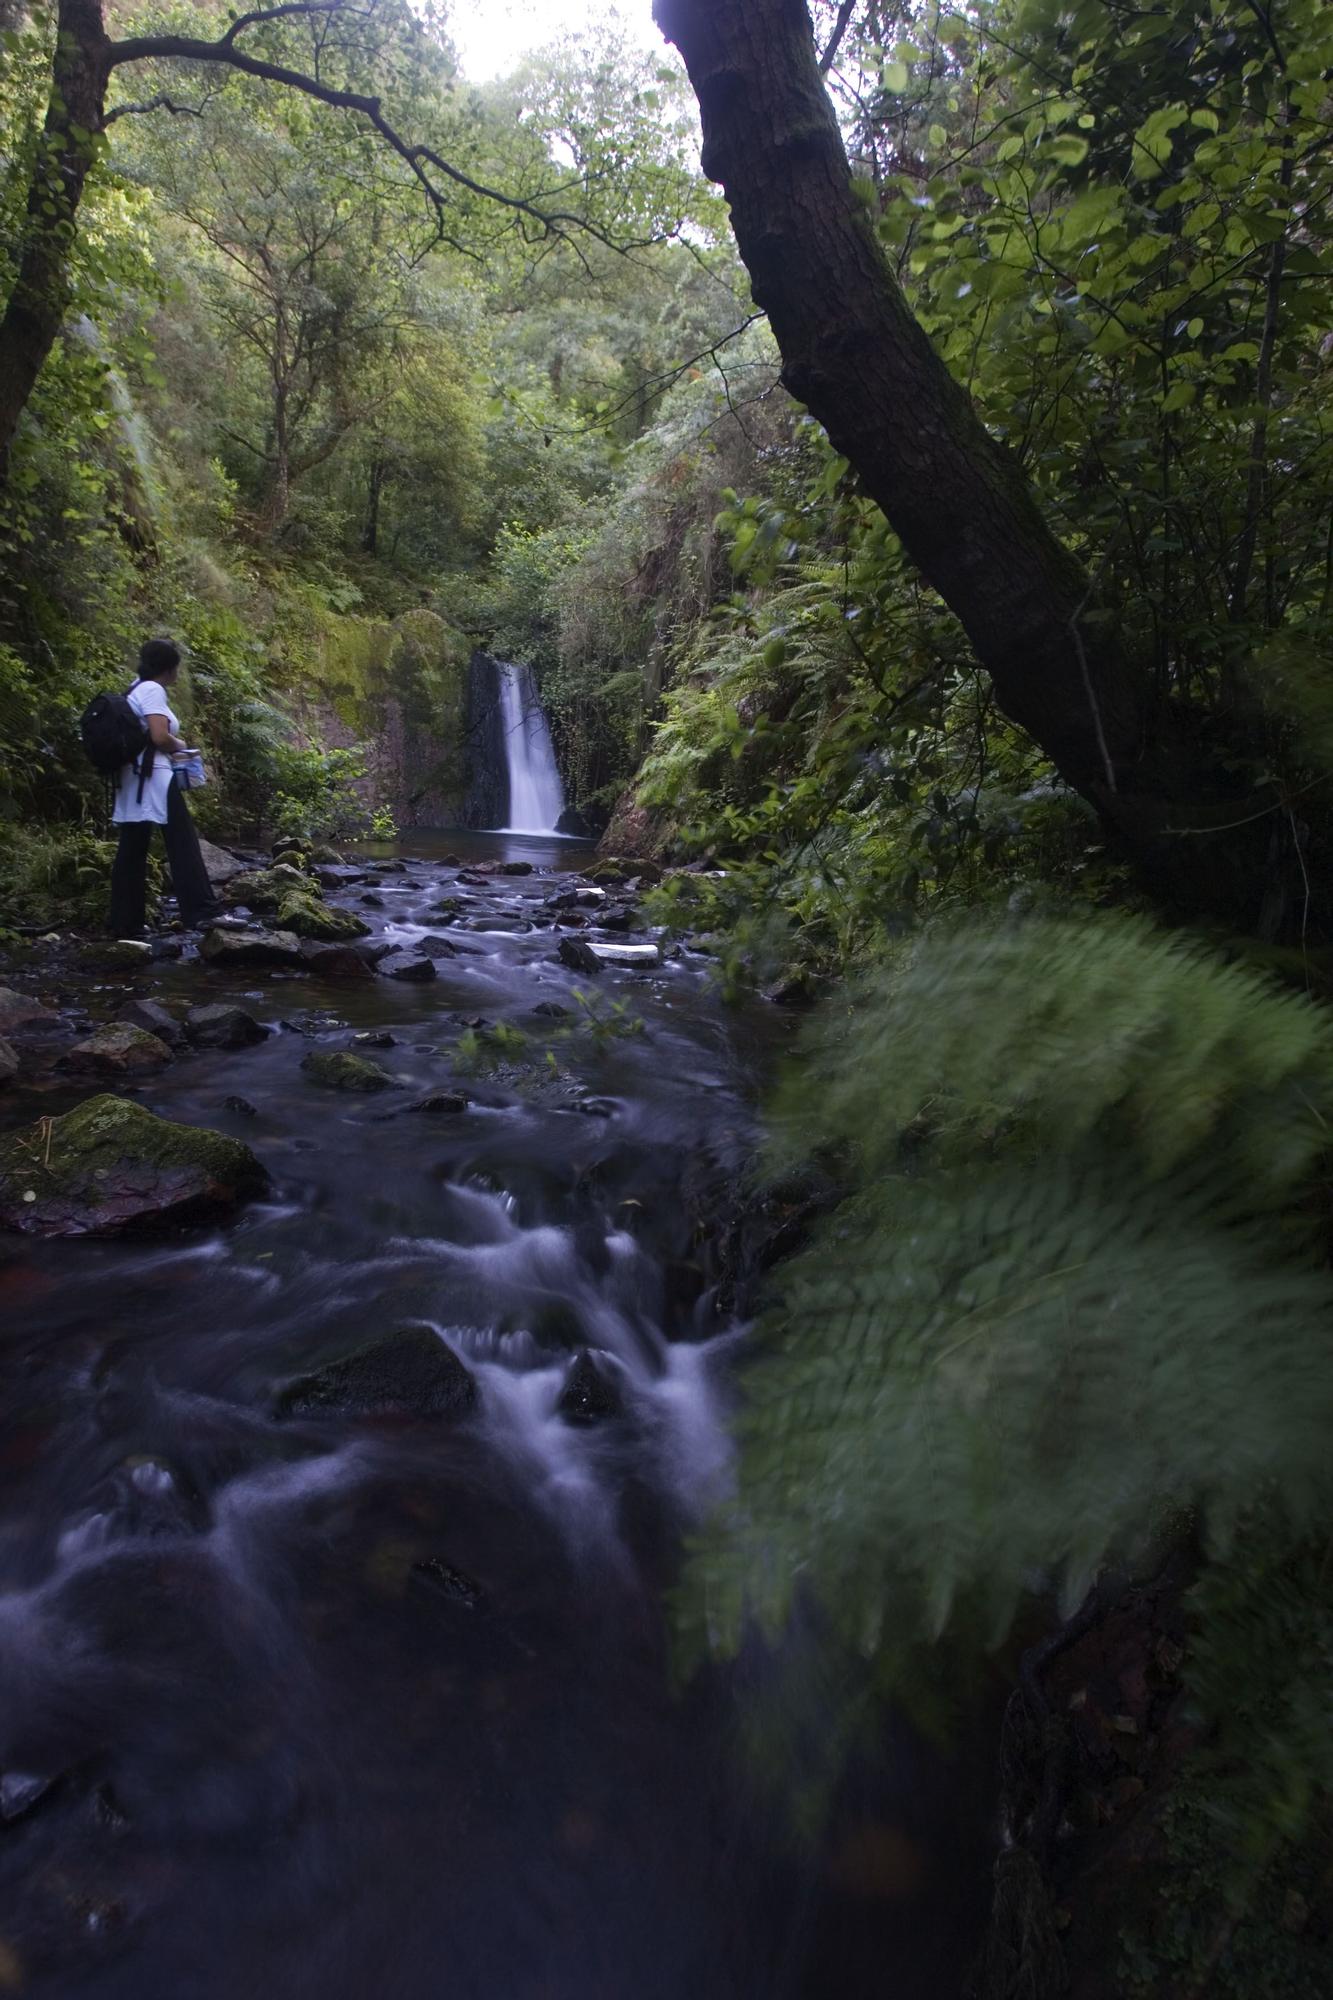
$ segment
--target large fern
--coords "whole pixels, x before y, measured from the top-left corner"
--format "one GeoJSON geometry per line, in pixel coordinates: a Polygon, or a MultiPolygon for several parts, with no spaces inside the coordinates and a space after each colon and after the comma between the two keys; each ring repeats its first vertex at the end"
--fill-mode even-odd
{"type": "Polygon", "coordinates": [[[812,1591],[843,1635],[865,1653],[959,1615],[1001,1634],[1025,1590],[1056,1580],[1072,1599],[1111,1555],[1132,1560],[1187,1509],[1217,1545],[1258,1497],[1276,1487],[1289,1517],[1314,1522],[1333,1498],[1325,1463],[1333,1415],[1328,1276],[1304,1250],[1298,1198],[1321,1148],[1333,1099],[1333,1037],[1322,1011],[1245,970],[1129,919],[1039,917],[929,936],[817,1024],[781,1100],[784,1146],[832,1149],[859,1190],[785,1271],[747,1385],[737,1495],[696,1554],[684,1600],[697,1639],[734,1648],[751,1616],[776,1630],[801,1594],[812,1591]]]}

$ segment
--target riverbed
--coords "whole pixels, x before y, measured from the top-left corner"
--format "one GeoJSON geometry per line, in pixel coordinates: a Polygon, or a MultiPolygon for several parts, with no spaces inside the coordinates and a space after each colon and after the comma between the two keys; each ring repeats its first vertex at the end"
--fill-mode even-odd
{"type": "MultiPolygon", "coordinates": [[[[721,1004],[706,951],[668,943],[660,963],[576,971],[555,956],[561,936],[649,939],[630,895],[553,913],[590,856],[575,843],[447,834],[368,851],[336,897],[407,951],[443,931],[453,947],[429,982],[322,983],[281,974],[207,971],[191,953],[134,976],[134,990],[164,998],[234,998],[272,1031],[257,1047],[185,1053],[134,1091],[153,1111],[243,1138],[272,1175],[270,1193],[228,1225],[153,1242],[9,1243],[0,1248],[0,1766],[16,1809],[0,1824],[0,1990],[92,2000],[231,2000],[243,1994],[381,2000],[757,2000],[757,1995],[932,2000],[959,1990],[985,1877],[989,1775],[894,1731],[845,1788],[826,1832],[804,1840],[784,1807],[780,1742],[757,1768],[744,1726],[775,1667],[760,1657],[675,1688],[668,1597],[683,1542],[733,1478],[728,1426],[745,1340],[718,1226],[756,1158],[759,1079],[780,1031],[721,1004]],[[430,1326],[474,1375],[478,1404],[466,1421],[274,1419],[282,1386],[358,1342],[405,1324],[430,1326]],[[364,1098],[318,1087],[300,1065],[313,1049],[372,1053],[392,1084],[364,1098]],[[590,1421],[571,1421],[566,1389],[582,1352],[609,1393],[590,1421]],[[420,1110],[440,1094],[466,1097],[463,1110],[420,1110]],[[475,872],[506,861],[533,864],[526,875],[475,872]]],[[[65,1109],[88,1093],[71,1078],[6,1100],[5,1123],[65,1109]]],[[[108,1014],[125,994],[75,982],[74,1004],[108,1014]]]]}

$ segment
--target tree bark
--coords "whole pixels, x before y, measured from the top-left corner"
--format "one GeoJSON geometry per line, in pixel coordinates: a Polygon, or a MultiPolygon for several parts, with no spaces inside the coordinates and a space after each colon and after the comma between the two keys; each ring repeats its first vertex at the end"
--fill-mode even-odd
{"type": "Polygon", "coordinates": [[[1166,830],[1192,792],[1194,772],[1167,739],[1172,720],[1157,705],[1150,675],[1125,654],[1093,580],[1047,526],[1016,458],[991,436],[914,317],[875,238],[872,214],[855,189],[834,111],[821,79],[806,0],[656,0],[655,18],[684,58],[701,109],[704,172],[723,187],[756,301],[767,312],[783,358],[783,383],[822,424],[888,518],[910,557],[961,622],[1006,714],[1033,739],[1158,880],[1198,864],[1166,830]]]}
{"type": "Polygon", "coordinates": [[[16,278],[0,324],[0,485],[5,477],[9,451],[23,411],[62,326],[71,301],[69,259],[84,182],[99,147],[109,71],[109,44],[103,25],[101,0],[59,0],[52,84],[42,139],[31,181],[16,278]]]}

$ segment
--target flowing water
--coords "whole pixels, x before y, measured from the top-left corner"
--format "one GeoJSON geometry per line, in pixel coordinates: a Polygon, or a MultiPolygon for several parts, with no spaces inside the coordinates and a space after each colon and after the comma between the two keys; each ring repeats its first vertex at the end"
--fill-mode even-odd
{"type": "MultiPolygon", "coordinates": [[[[681,1539],[731,1477],[726,1424],[742,1331],[720,1313],[706,1223],[752,1154],[755,1046],[709,993],[706,960],[689,950],[653,969],[579,977],[554,960],[553,873],[469,881],[428,838],[348,896],[378,895],[375,923],[407,945],[445,925],[458,950],[429,985],[318,986],[285,976],[208,974],[189,960],[152,976],[162,995],[240,998],[275,1031],[256,1049],[183,1055],[138,1093],[154,1110],[243,1136],[273,1173],[272,1194],[228,1226],[159,1242],[11,1244],[0,1282],[0,1990],[70,2000],[234,2000],[242,1994],[333,2000],[754,2000],[758,1995],[933,2000],[957,1991],[984,1868],[986,1774],[942,1761],[900,1730],[847,1789],[822,1842],[802,1845],[741,1740],[770,1667],[756,1659],[673,1692],[666,1597],[681,1539]],[[466,1420],[273,1420],[282,1382],[403,1321],[428,1322],[475,1371],[480,1402],[466,1420]],[[362,1098],[319,1089],[298,1066],[309,1048],[346,1049],[354,1032],[383,1034],[393,1089],[362,1098]],[[523,1059],[463,1077],[468,1109],[441,1117],[410,1110],[429,1091],[457,1085],[458,1039],[477,1020],[524,1031],[523,1059]],[[556,1409],[573,1348],[590,1347],[624,1399],[623,1417],[575,1427],[556,1409]]],[[[569,867],[576,849],[471,837],[470,851],[569,867]]],[[[64,1086],[6,1117],[57,1111],[86,1093],[64,1086]]]]}
{"type": "Polygon", "coordinates": [[[509,807],[507,832],[537,834],[554,831],[564,809],[563,787],[558,772],[548,723],[540,701],[530,666],[497,661],[501,715],[507,766],[509,807]]]}

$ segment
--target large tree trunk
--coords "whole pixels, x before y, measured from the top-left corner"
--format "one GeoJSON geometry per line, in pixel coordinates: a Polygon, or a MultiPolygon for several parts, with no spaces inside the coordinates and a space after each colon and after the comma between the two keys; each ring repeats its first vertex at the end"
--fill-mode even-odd
{"type": "Polygon", "coordinates": [[[1151,677],[1124,653],[1092,579],[1047,527],[1016,458],[990,435],[916,321],[875,238],[870,210],[855,190],[834,111],[821,79],[806,0],[655,0],[657,22],[683,55],[702,112],[704,171],[723,186],[756,301],[767,312],[782,355],[784,384],[818,419],[883,510],[915,563],[962,623],[1006,713],[1041,746],[1066,780],[1095,805],[1161,887],[1194,896],[1206,842],[1176,840],[1166,830],[1186,805],[1208,811],[1195,783],[1201,761],[1170,741],[1171,718],[1155,709],[1151,677]]]}
{"type": "Polygon", "coordinates": [[[0,482],[4,475],[20,418],[67,313],[71,298],[69,259],[85,179],[100,143],[108,74],[108,47],[100,0],[59,0],[57,23],[58,40],[43,139],[32,174],[18,271],[0,326],[0,482]]]}

